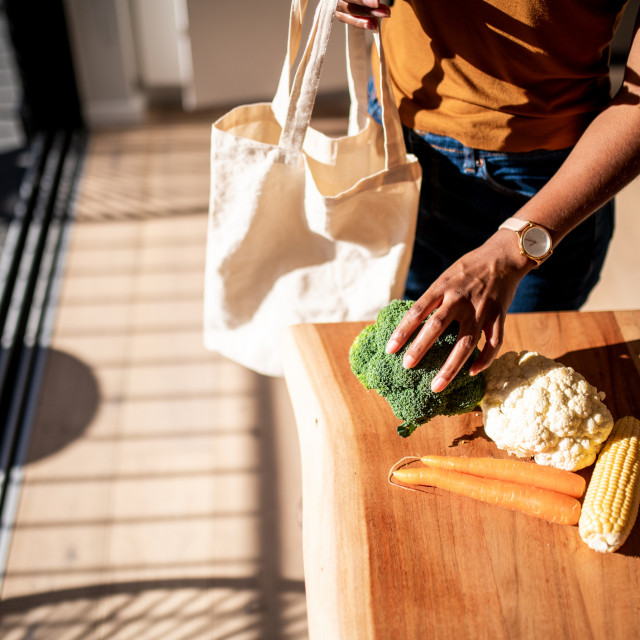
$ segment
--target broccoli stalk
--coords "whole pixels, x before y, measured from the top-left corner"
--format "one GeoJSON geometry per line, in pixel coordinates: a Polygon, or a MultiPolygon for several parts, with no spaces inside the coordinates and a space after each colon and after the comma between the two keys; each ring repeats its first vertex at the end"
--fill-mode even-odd
{"type": "Polygon", "coordinates": [[[397,429],[399,436],[407,437],[420,425],[439,415],[456,415],[472,411],[483,398],[485,390],[484,375],[469,376],[469,367],[479,354],[477,347],[453,381],[442,391],[438,393],[431,392],[431,383],[450,353],[457,339],[459,325],[455,321],[445,330],[414,369],[405,369],[402,364],[403,355],[411,344],[414,334],[397,354],[386,354],[385,348],[390,336],[413,302],[405,300],[394,300],[380,311],[374,324],[366,326],[355,339],[349,351],[349,359],[352,371],[365,387],[376,391],[387,400],[395,416],[404,421],[397,429]]]}

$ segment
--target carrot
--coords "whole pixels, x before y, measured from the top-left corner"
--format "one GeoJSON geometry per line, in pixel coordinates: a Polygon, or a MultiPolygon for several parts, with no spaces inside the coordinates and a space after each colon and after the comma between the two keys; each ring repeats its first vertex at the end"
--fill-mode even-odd
{"type": "Polygon", "coordinates": [[[408,484],[428,485],[447,490],[460,495],[473,498],[487,503],[535,516],[555,523],[573,525],[578,522],[581,508],[580,502],[576,498],[557,492],[508,481],[484,478],[466,473],[429,467],[415,467],[395,470],[393,476],[402,482],[408,484]]]}
{"type": "Polygon", "coordinates": [[[583,495],[586,487],[586,480],[578,474],[572,472],[521,460],[499,459],[484,457],[475,458],[428,455],[420,458],[422,463],[430,467],[453,470],[488,478],[500,479],[524,484],[563,493],[578,498],[583,495]]]}

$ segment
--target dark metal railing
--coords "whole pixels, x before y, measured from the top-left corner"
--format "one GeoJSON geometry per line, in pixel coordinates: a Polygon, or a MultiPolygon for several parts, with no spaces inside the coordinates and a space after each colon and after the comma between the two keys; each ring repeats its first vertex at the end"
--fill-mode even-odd
{"type": "Polygon", "coordinates": [[[87,135],[81,131],[68,132],[60,131],[35,136],[29,150],[31,163],[23,178],[0,258],[0,573],[3,573],[16,512],[31,427],[37,405],[41,379],[49,346],[70,226],[73,218],[73,203],[76,183],[81,171],[87,135]]]}

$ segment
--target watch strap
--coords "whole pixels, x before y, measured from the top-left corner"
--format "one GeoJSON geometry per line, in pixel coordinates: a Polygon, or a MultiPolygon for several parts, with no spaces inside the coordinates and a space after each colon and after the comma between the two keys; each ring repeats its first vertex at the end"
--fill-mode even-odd
{"type": "Polygon", "coordinates": [[[519,219],[514,217],[510,217],[505,220],[499,227],[499,229],[508,229],[518,233],[524,229],[528,226],[532,224],[530,221],[519,219]]]}

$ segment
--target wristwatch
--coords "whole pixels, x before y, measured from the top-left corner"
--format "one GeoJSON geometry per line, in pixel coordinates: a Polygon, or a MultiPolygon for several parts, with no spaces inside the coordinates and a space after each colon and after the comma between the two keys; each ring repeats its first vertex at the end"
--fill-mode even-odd
{"type": "Polygon", "coordinates": [[[508,229],[517,233],[519,245],[520,253],[536,262],[536,269],[547,258],[552,254],[552,240],[549,231],[541,225],[529,221],[511,217],[505,220],[499,227],[499,229],[508,229]]]}

